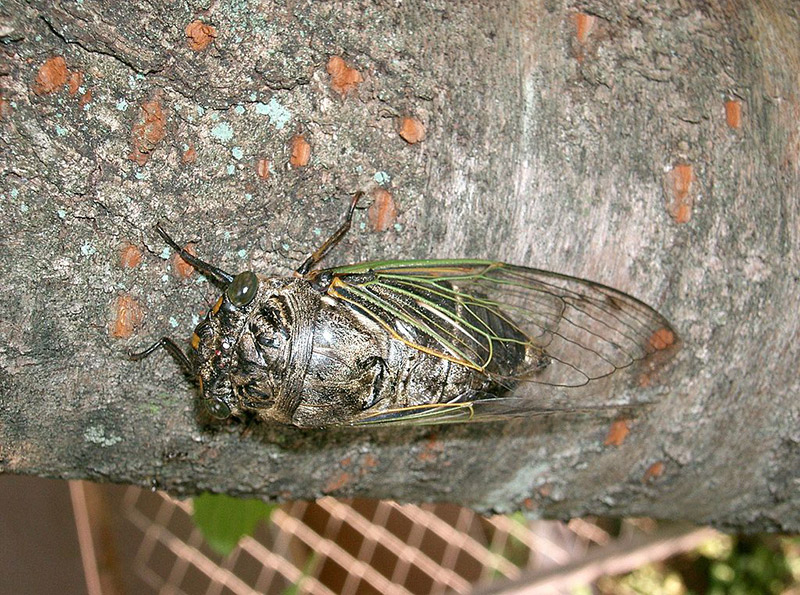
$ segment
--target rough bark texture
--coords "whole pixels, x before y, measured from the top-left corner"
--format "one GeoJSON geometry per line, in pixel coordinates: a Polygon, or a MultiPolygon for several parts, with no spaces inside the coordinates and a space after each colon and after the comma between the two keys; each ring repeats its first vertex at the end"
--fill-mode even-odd
{"type": "Polygon", "coordinates": [[[2,120],[0,296],[0,471],[158,486],[184,496],[207,490],[284,499],[336,496],[455,501],[485,511],[526,511],[556,518],[589,513],[683,518],[743,530],[800,530],[798,210],[800,154],[800,17],[792,1],[699,3],[535,2],[240,2],[58,3],[8,1],[2,5],[2,120]],[[350,191],[380,187],[389,190],[400,214],[386,232],[373,231],[364,212],[330,263],[389,257],[484,257],[555,270],[617,286],[661,310],[682,334],[682,350],[636,397],[655,402],[635,420],[621,445],[604,445],[613,415],[579,415],[441,428],[320,431],[204,424],[196,413],[194,389],[165,353],[134,364],[125,355],[164,334],[185,338],[216,295],[198,275],[185,278],[152,229],[157,220],[224,269],[290,272],[340,220],[350,191]],[[411,145],[397,134],[400,116],[411,116],[425,125],[425,140],[411,145]],[[302,151],[291,140],[299,134],[310,144],[310,162],[302,167],[302,151]],[[330,56],[340,56],[360,77],[335,65],[327,72],[330,56]]]}

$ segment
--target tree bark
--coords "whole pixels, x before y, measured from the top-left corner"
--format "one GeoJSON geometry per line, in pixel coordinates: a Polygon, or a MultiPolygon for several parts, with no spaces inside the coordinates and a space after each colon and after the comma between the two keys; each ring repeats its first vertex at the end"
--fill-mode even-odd
{"type": "MultiPolygon", "coordinates": [[[[734,2],[524,2],[249,2],[54,3],[10,0],[2,8],[2,225],[0,267],[0,471],[158,486],[183,497],[207,490],[274,499],[311,499],[324,494],[417,501],[450,500],[486,512],[526,511],[536,516],[641,515],[706,522],[737,530],[800,530],[798,211],[800,192],[800,16],[792,1],[734,2]],[[164,352],[134,364],[125,355],[167,333],[182,341],[217,297],[206,281],[182,269],[152,230],[157,221],[222,269],[289,274],[341,220],[351,191],[387,189],[399,215],[358,212],[356,226],[327,264],[384,258],[487,257],[593,279],[637,296],[670,318],[682,339],[681,349],[656,375],[641,377],[633,399],[653,402],[621,432],[614,411],[447,427],[304,431],[286,427],[205,423],[196,411],[196,391],[164,352]],[[402,116],[423,124],[425,139],[410,144],[397,131],[402,116]],[[309,143],[310,157],[306,165],[297,136],[309,143]]],[[[609,392],[608,403],[627,402],[609,392]]]]}

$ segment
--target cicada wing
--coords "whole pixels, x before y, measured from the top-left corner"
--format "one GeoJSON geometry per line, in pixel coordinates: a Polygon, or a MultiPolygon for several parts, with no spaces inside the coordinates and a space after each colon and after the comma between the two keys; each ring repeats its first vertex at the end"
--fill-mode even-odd
{"type": "Polygon", "coordinates": [[[390,425],[404,424],[411,425],[427,425],[449,423],[458,423],[470,421],[477,421],[475,414],[473,402],[467,402],[457,403],[438,403],[396,408],[373,413],[366,412],[360,417],[345,424],[355,426],[390,425]]]}
{"type": "Polygon", "coordinates": [[[497,306],[519,321],[519,326],[534,343],[543,347],[551,359],[550,365],[524,380],[557,386],[579,386],[606,377],[673,344],[677,338],[666,319],[648,305],[615,289],[586,280],[529,268],[500,265],[491,269],[476,279],[470,290],[479,292],[496,290],[502,295],[497,306]],[[544,310],[530,308],[531,303],[548,305],[544,310]]]}
{"type": "Polygon", "coordinates": [[[589,281],[546,271],[493,262],[465,260],[397,261],[370,263],[332,270],[334,277],[328,294],[350,303],[377,321],[396,338],[418,349],[478,370],[501,382],[515,383],[521,381],[564,387],[576,387],[607,376],[675,342],[675,335],[667,321],[646,304],[615,289],[589,281]],[[527,367],[509,364],[520,360],[515,354],[520,348],[543,355],[527,367]]]}
{"type": "MultiPolygon", "coordinates": [[[[505,396],[490,394],[473,395],[470,401],[446,403],[437,403],[398,408],[374,413],[365,412],[362,416],[347,423],[351,426],[399,425],[434,425],[469,422],[489,422],[507,420],[520,417],[526,418],[585,413],[614,415],[624,411],[626,418],[634,418],[639,410],[653,404],[648,402],[630,403],[594,403],[590,401],[575,403],[573,399],[558,398],[551,394],[548,399],[537,393],[532,399],[531,395],[518,393],[505,396]]],[[[545,388],[554,389],[558,388],[550,386],[545,388]]]]}

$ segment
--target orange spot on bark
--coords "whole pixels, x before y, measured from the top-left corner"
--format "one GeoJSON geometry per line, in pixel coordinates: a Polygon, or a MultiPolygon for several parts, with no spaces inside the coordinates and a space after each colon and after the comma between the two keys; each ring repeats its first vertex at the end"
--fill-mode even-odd
{"type": "Polygon", "coordinates": [[[398,133],[404,140],[410,144],[414,144],[425,139],[426,131],[424,125],[418,119],[410,117],[404,117],[399,120],[398,127],[398,133]]]}
{"type": "Polygon", "coordinates": [[[114,315],[110,330],[111,335],[116,338],[127,338],[131,336],[136,328],[140,325],[144,317],[144,312],[142,307],[134,298],[127,294],[121,294],[116,300],[114,306],[114,315]]]}
{"type": "Polygon", "coordinates": [[[196,161],[197,155],[196,149],[194,148],[193,144],[190,144],[187,150],[183,153],[181,157],[182,163],[187,164],[193,163],[196,161]]]}
{"type": "Polygon", "coordinates": [[[51,93],[55,91],[67,83],[69,73],[64,58],[60,56],[56,56],[47,60],[40,68],[33,87],[34,94],[43,95],[51,93]]]}
{"type": "Polygon", "coordinates": [[[185,33],[188,39],[190,48],[195,51],[201,51],[207,48],[217,36],[217,31],[214,27],[199,20],[196,20],[186,26],[185,33]]]}
{"type": "Polygon", "coordinates": [[[661,461],[657,461],[648,467],[643,476],[642,481],[645,482],[653,480],[661,476],[665,469],[665,464],[661,461]]]}
{"type": "Polygon", "coordinates": [[[347,65],[345,61],[339,56],[331,56],[327,64],[326,70],[331,77],[331,88],[341,95],[346,95],[355,89],[364,80],[358,70],[347,65]]]}
{"type": "Polygon", "coordinates": [[[368,469],[375,468],[378,464],[378,459],[371,454],[367,454],[364,458],[363,463],[363,467],[368,469]]]}
{"type": "Polygon", "coordinates": [[[138,247],[130,243],[125,243],[122,247],[120,254],[120,266],[123,268],[135,268],[141,263],[142,257],[142,252],[138,247]]]}
{"type": "Polygon", "coordinates": [[[433,435],[427,442],[418,456],[418,460],[425,462],[435,461],[443,451],[443,445],[438,439],[436,435],[433,435]]]}
{"type": "Polygon", "coordinates": [[[692,165],[686,164],[677,164],[666,174],[665,183],[665,190],[667,194],[667,201],[666,208],[671,217],[678,223],[686,223],[691,219],[692,209],[694,200],[692,191],[695,180],[692,165]]]}
{"type": "Polygon", "coordinates": [[[256,161],[256,173],[258,177],[264,180],[268,179],[270,175],[270,164],[269,160],[263,158],[256,161]]]}
{"type": "Polygon", "coordinates": [[[377,189],[372,192],[373,201],[368,210],[368,221],[372,230],[378,232],[382,232],[386,230],[395,222],[397,215],[396,206],[390,193],[384,189],[377,189]]]}
{"type": "Polygon", "coordinates": [[[68,91],[70,95],[74,96],[77,92],[83,81],[83,73],[75,71],[70,74],[68,81],[68,91]]]}
{"type": "Polygon", "coordinates": [[[290,146],[291,150],[290,163],[293,167],[302,167],[308,164],[309,160],[310,160],[311,148],[309,144],[302,135],[296,135],[292,140],[290,146]]]}
{"type": "Polygon", "coordinates": [[[427,450],[423,450],[417,457],[418,460],[422,462],[429,462],[434,461],[437,457],[437,453],[427,450]]]}
{"type": "MultiPolygon", "coordinates": [[[[175,276],[179,278],[190,278],[195,272],[194,268],[176,253],[172,254],[172,265],[175,276]]],[[[191,244],[187,244],[184,248],[187,252],[193,256],[196,256],[195,247],[191,244]]]]}
{"type": "Polygon", "coordinates": [[[87,104],[92,101],[93,97],[93,93],[92,89],[89,89],[80,97],[79,102],[79,106],[83,107],[87,104]]]}
{"type": "Polygon", "coordinates": [[[578,13],[572,16],[576,27],[576,33],[578,42],[584,45],[596,24],[596,17],[585,13],[578,13]]]}
{"type": "Polygon", "coordinates": [[[674,344],[675,340],[675,335],[673,331],[667,328],[661,328],[652,334],[649,340],[649,343],[652,348],[656,350],[662,350],[667,348],[674,344]]]}
{"type": "Polygon", "coordinates": [[[690,205],[686,204],[680,204],[677,209],[674,217],[677,223],[685,223],[689,221],[691,217],[691,209],[690,205]]]}
{"type": "Polygon", "coordinates": [[[623,444],[630,431],[630,420],[624,419],[620,419],[614,421],[610,427],[604,443],[607,446],[613,445],[614,446],[619,446],[623,444]]]}
{"type": "Polygon", "coordinates": [[[726,123],[730,128],[737,129],[741,127],[741,100],[728,100],[725,104],[726,123]]]}
{"type": "Polygon", "coordinates": [[[535,509],[535,504],[532,498],[527,498],[523,501],[523,505],[527,510],[531,511],[535,509]]]}
{"type": "Polygon", "coordinates": [[[156,99],[151,101],[143,103],[141,107],[139,120],[132,126],[132,137],[133,149],[129,158],[141,166],[147,162],[156,146],[165,136],[166,118],[162,110],[160,102],[156,99]]]}
{"type": "Polygon", "coordinates": [[[693,179],[693,166],[686,164],[679,164],[674,167],[675,177],[674,186],[676,194],[681,198],[685,198],[689,193],[693,179]]]}
{"type": "Polygon", "coordinates": [[[351,473],[343,471],[329,481],[327,485],[323,489],[323,493],[329,493],[337,491],[345,486],[350,483],[354,479],[351,473]]]}

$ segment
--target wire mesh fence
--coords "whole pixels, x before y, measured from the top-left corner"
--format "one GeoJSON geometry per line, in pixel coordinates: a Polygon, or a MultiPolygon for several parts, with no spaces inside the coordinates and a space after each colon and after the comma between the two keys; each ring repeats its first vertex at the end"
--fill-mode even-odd
{"type": "Polygon", "coordinates": [[[392,595],[469,593],[481,588],[487,592],[502,592],[503,585],[512,584],[514,592],[556,593],[578,583],[587,582],[613,566],[618,572],[651,559],[660,559],[693,546],[710,535],[709,530],[684,527],[664,533],[650,520],[628,520],[608,530],[599,520],[577,519],[564,523],[553,521],[526,522],[521,516],[483,517],[468,509],[449,504],[401,505],[391,501],[339,500],[328,497],[310,503],[294,502],[273,510],[270,522],[260,526],[252,537],[244,537],[231,554],[223,558],[208,547],[191,519],[191,502],[174,500],[165,494],[128,487],[122,503],[123,513],[132,526],[131,539],[136,540],[134,570],[154,593],[197,595],[293,594],[392,595]]]}

